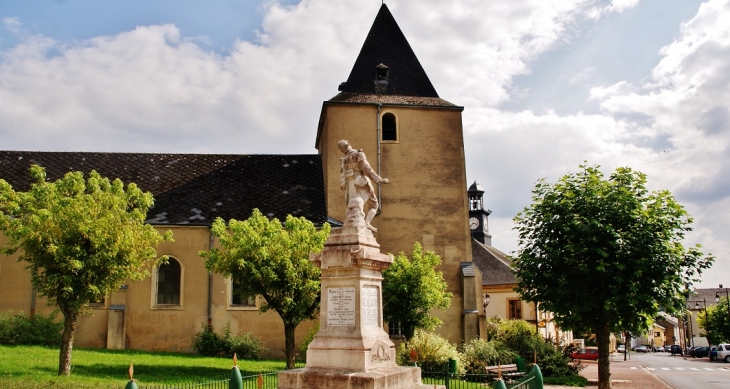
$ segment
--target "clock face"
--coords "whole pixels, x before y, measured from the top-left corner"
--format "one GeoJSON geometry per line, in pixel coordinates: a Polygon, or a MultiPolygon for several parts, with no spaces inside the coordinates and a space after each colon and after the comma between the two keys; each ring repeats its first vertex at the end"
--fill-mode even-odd
{"type": "Polygon", "coordinates": [[[471,217],[469,220],[470,229],[474,230],[475,229],[479,227],[479,220],[475,217],[471,217]]]}

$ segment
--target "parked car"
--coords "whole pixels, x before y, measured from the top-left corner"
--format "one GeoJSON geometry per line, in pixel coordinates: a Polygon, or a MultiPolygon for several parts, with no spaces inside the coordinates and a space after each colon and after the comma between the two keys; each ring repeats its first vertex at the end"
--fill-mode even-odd
{"type": "Polygon", "coordinates": [[[617,353],[624,353],[626,352],[625,345],[619,345],[617,348],[617,353]]]}
{"type": "Polygon", "coordinates": [[[709,360],[712,361],[716,360],[717,358],[717,348],[716,346],[712,346],[711,348],[710,346],[709,356],[709,360]]]}
{"type": "Polygon", "coordinates": [[[700,358],[709,356],[709,347],[703,346],[697,346],[699,347],[695,347],[690,351],[690,355],[694,358],[700,358]]]}
{"type": "Polygon", "coordinates": [[[643,353],[647,353],[648,351],[647,347],[645,346],[638,346],[634,347],[634,349],[635,352],[643,353]]]}
{"type": "Polygon", "coordinates": [[[571,354],[571,358],[573,359],[596,360],[598,359],[598,349],[594,347],[589,347],[580,350],[571,354]]]}
{"type": "Polygon", "coordinates": [[[730,344],[718,344],[717,349],[717,358],[718,360],[722,360],[727,363],[730,363],[730,344]]]}
{"type": "Polygon", "coordinates": [[[671,352],[672,345],[668,345],[664,346],[664,351],[667,352],[671,352]]]}
{"type": "Polygon", "coordinates": [[[664,350],[664,346],[654,346],[653,351],[656,352],[663,352],[664,350]]]}
{"type": "Polygon", "coordinates": [[[670,351],[675,355],[683,355],[681,347],[678,345],[671,345],[671,347],[670,351]]]}

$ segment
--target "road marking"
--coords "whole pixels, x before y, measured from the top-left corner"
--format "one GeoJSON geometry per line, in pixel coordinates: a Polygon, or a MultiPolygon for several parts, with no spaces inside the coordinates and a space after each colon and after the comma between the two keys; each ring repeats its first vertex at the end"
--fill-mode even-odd
{"type": "Polygon", "coordinates": [[[710,368],[704,368],[704,370],[710,371],[714,371],[716,369],[710,368]]]}
{"type": "Polygon", "coordinates": [[[656,369],[652,367],[648,367],[647,370],[651,370],[652,371],[656,370],[656,369]]]}
{"type": "Polygon", "coordinates": [[[661,370],[670,370],[670,368],[664,367],[662,367],[661,370]]]}
{"type": "Polygon", "coordinates": [[[696,368],[690,368],[690,370],[697,371],[701,370],[700,369],[696,368]]]}
{"type": "Polygon", "coordinates": [[[684,368],[680,367],[675,367],[676,370],[684,370],[684,368]]]}
{"type": "Polygon", "coordinates": [[[638,368],[634,366],[630,368],[632,369],[633,370],[637,369],[638,368]]]}

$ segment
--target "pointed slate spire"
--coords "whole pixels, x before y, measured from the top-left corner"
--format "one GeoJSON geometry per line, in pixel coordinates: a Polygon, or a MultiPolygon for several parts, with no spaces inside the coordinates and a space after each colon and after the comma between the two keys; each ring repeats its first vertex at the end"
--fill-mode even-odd
{"type": "Polygon", "coordinates": [[[348,78],[347,82],[341,84],[339,90],[343,92],[428,97],[439,97],[416,56],[389,10],[387,6],[383,3],[377,15],[348,78]]]}

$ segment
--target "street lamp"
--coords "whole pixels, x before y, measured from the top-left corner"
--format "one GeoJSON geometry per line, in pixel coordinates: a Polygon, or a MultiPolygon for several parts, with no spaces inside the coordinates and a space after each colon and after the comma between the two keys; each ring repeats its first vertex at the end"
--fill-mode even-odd
{"type": "MultiPolygon", "coordinates": [[[[722,289],[724,289],[726,294],[726,299],[728,302],[728,313],[730,317],[730,297],[728,293],[728,288],[723,288],[723,284],[719,284],[719,288],[722,289]]],[[[717,303],[719,303],[720,299],[720,297],[719,292],[716,292],[715,301],[717,303]]]]}
{"type": "Polygon", "coordinates": [[[490,295],[487,293],[483,293],[482,297],[482,301],[483,309],[485,317],[484,324],[485,322],[485,336],[488,341],[488,320],[486,312],[487,306],[489,305],[490,301],[490,295]]]}

